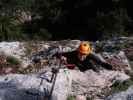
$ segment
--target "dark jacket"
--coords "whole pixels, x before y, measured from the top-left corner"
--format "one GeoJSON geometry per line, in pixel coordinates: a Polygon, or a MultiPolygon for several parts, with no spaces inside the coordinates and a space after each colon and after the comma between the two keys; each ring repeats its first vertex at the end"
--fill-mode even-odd
{"type": "Polygon", "coordinates": [[[67,63],[70,64],[75,64],[76,68],[77,66],[80,71],[85,71],[89,69],[93,69],[95,71],[99,71],[99,65],[107,69],[110,69],[111,71],[112,67],[110,64],[109,64],[105,62],[103,62],[100,58],[99,60],[99,56],[98,58],[95,54],[92,54],[92,53],[87,56],[85,60],[81,61],[79,60],[78,56],[78,52],[77,51],[74,51],[65,53],[59,54],[57,54],[59,58],[60,57],[63,56],[67,58],[67,63]]]}

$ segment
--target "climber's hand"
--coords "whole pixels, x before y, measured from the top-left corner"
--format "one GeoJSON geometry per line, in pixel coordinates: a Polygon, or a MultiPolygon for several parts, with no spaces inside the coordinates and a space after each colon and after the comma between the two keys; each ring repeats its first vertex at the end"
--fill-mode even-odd
{"type": "Polygon", "coordinates": [[[107,69],[110,70],[114,69],[113,68],[113,66],[111,64],[107,63],[102,63],[102,66],[107,69]]]}
{"type": "Polygon", "coordinates": [[[60,57],[62,58],[60,58],[63,64],[66,64],[67,62],[67,58],[63,56],[60,57]]]}

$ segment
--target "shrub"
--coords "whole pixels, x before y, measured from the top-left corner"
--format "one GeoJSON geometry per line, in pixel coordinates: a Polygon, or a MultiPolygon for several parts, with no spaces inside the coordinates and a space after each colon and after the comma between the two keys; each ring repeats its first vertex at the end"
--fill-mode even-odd
{"type": "Polygon", "coordinates": [[[75,96],[69,96],[68,95],[67,100],[75,100],[75,96]]]}
{"type": "Polygon", "coordinates": [[[8,56],[6,59],[7,63],[11,64],[12,65],[18,65],[22,62],[18,61],[20,60],[13,56],[8,56]]]}
{"type": "Polygon", "coordinates": [[[116,93],[127,90],[132,84],[133,86],[133,80],[131,79],[129,79],[123,82],[116,81],[111,87],[111,90],[107,90],[103,93],[105,96],[106,97],[114,93],[116,93]]]}
{"type": "Polygon", "coordinates": [[[130,25],[128,24],[132,22],[132,19],[129,17],[127,12],[126,9],[120,8],[116,9],[115,9],[107,13],[103,12],[98,12],[96,18],[98,25],[98,31],[102,32],[104,34],[103,37],[104,38],[106,39],[111,37],[118,36],[128,36],[129,34],[127,28],[128,30],[127,26],[130,25]]]}

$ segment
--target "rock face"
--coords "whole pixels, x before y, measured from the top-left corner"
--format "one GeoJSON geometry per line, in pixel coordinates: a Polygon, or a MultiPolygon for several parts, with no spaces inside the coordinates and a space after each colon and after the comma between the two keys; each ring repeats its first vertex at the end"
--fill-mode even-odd
{"type": "Polygon", "coordinates": [[[0,54],[5,54],[7,56],[13,56],[20,60],[22,63],[22,67],[26,67],[30,62],[30,60],[26,57],[25,52],[25,48],[23,43],[17,42],[1,42],[0,45],[0,54]]]}
{"type": "Polygon", "coordinates": [[[22,43],[18,42],[1,42],[0,45],[0,52],[4,53],[5,54],[10,56],[14,56],[18,58],[19,58],[24,55],[24,47],[22,43]]]}
{"type": "Polygon", "coordinates": [[[47,45],[48,48],[43,48],[39,50],[37,51],[39,52],[34,53],[31,58],[32,59],[45,59],[53,57],[51,56],[53,55],[58,52],[58,53],[65,52],[69,52],[74,50],[77,49],[81,41],[79,40],[70,40],[72,41],[65,40],[67,41],[63,40],[65,41],[58,41],[48,42],[43,45],[42,47],[47,47],[45,46],[44,45],[47,45]]]}
{"type": "Polygon", "coordinates": [[[92,95],[90,96],[95,96],[103,91],[103,89],[108,88],[116,81],[123,81],[129,79],[130,77],[125,74],[124,73],[115,71],[101,70],[100,73],[97,73],[91,70],[86,71],[85,73],[78,71],[73,70],[71,73],[72,75],[73,80],[72,81],[72,94],[78,95],[81,94],[85,94],[89,96],[92,95]]]}
{"type": "MultiPolygon", "coordinates": [[[[32,65],[34,60],[38,61],[36,60],[46,61],[42,63],[44,63],[48,61],[46,60],[52,57],[52,55],[53,55],[58,52],[66,52],[74,50],[77,48],[80,42],[80,40],[74,40],[68,41],[70,40],[65,40],[63,41],[55,41],[39,42],[35,43],[37,42],[32,43],[18,42],[1,42],[0,45],[0,63],[4,63],[4,58],[3,58],[4,56],[3,55],[9,56],[13,56],[17,58],[17,59],[21,61],[21,66],[18,67],[21,67],[23,69],[27,68],[30,65],[32,65]]],[[[46,65],[42,64],[41,63],[41,67],[46,65]]],[[[1,71],[4,72],[6,71],[1,71]]],[[[11,70],[10,72],[12,73],[11,70]]]]}
{"type": "Polygon", "coordinates": [[[121,93],[116,93],[106,98],[105,100],[133,100],[133,86],[130,86],[128,89],[128,90],[120,92],[121,93]]]}
{"type": "MultiPolygon", "coordinates": [[[[52,83],[50,83],[45,80],[42,81],[42,77],[41,79],[38,75],[29,75],[13,74],[9,74],[11,75],[1,76],[0,77],[0,100],[46,100],[47,97],[49,92],[50,92],[52,83]]],[[[70,91],[69,92],[70,86],[70,82],[65,74],[62,74],[65,72],[60,71],[60,73],[58,75],[58,79],[55,84],[54,90],[52,96],[52,100],[66,100],[67,97],[70,91]]],[[[46,73],[50,75],[52,73],[46,73]]]]}
{"type": "Polygon", "coordinates": [[[41,92],[37,90],[37,88],[39,85],[40,80],[36,78],[31,76],[21,75],[17,75],[13,74],[15,75],[8,75],[3,77],[3,76],[0,77],[1,81],[0,79],[0,100],[37,100],[39,94],[40,96],[41,94],[41,92]],[[29,95],[27,91],[31,91],[30,90],[34,91],[34,93],[32,93],[36,95],[33,95],[29,93],[29,95]]]}
{"type": "MultiPolygon", "coordinates": [[[[61,69],[58,74],[53,93],[52,100],[66,100],[67,96],[71,94],[76,95],[82,94],[95,95],[102,91],[102,89],[109,87],[114,82],[118,80],[125,81],[123,80],[129,79],[129,76],[128,76],[123,73],[112,71],[107,71],[105,70],[100,72],[99,74],[90,70],[84,73],[76,70],[61,69]]],[[[7,75],[3,76],[0,76],[0,100],[42,100],[46,99],[45,97],[50,91],[52,83],[50,83],[44,79],[50,79],[51,75],[51,73],[49,72],[44,73],[46,74],[30,75],[12,74],[7,75]],[[44,78],[43,82],[41,82],[42,77],[44,78]]]]}
{"type": "Polygon", "coordinates": [[[129,59],[132,60],[133,60],[133,47],[129,47],[131,48],[127,48],[123,50],[126,54],[129,59]]]}
{"type": "MultiPolygon", "coordinates": [[[[47,79],[50,80],[52,74],[51,72],[51,66],[53,67],[57,66],[52,63],[58,63],[55,61],[49,58],[53,55],[58,52],[66,52],[71,51],[77,49],[81,41],[77,40],[65,40],[63,41],[53,41],[43,42],[32,44],[31,48],[27,47],[31,50],[31,54],[30,56],[25,54],[26,52],[24,51],[28,48],[24,47],[24,43],[14,42],[9,43],[7,42],[1,42],[0,45],[0,50],[1,54],[12,55],[22,60],[22,63],[23,67],[28,65],[29,64],[34,63],[31,61],[36,60],[40,60],[42,59],[46,64],[47,60],[48,62],[53,64],[51,65],[42,65],[42,67],[41,71],[28,75],[30,74],[21,75],[23,74],[12,74],[4,75],[0,76],[0,100],[46,100],[46,97],[50,91],[52,84],[47,81],[47,79]],[[44,70],[46,66],[50,69],[50,70],[44,70]],[[39,73],[42,72],[41,74],[39,73]]],[[[115,43],[119,44],[120,42],[122,45],[123,41],[128,41],[127,40],[119,39],[112,41],[108,41],[105,47],[102,43],[104,50],[105,48],[105,52],[100,52],[100,57],[105,61],[106,61],[114,66],[114,67],[113,71],[111,71],[103,69],[98,73],[95,72],[91,70],[89,70],[83,73],[78,70],[74,70],[62,69],[59,72],[57,76],[57,80],[55,84],[55,86],[52,97],[52,100],[66,100],[67,96],[70,95],[80,95],[82,98],[82,95],[90,96],[94,97],[103,92],[104,89],[109,88],[114,82],[119,81],[123,82],[124,81],[130,78],[131,77],[127,75],[123,72],[126,70],[131,70],[131,67],[126,56],[128,53],[124,48],[123,51],[118,50],[117,52],[112,48],[115,48],[115,43]]],[[[116,96],[112,95],[106,99],[109,100],[118,100],[118,98],[115,99],[116,96]]],[[[3,56],[0,56],[0,64],[4,64],[2,63],[6,60],[3,60],[3,56]]],[[[129,57],[132,57],[131,53],[130,53],[129,57]]],[[[131,38],[130,41],[132,41],[131,38]]],[[[64,67],[64,65],[61,66],[64,67]]],[[[128,50],[131,51],[133,50],[128,50]]],[[[120,99],[123,100],[125,99],[120,99]]]]}
{"type": "Polygon", "coordinates": [[[111,53],[103,52],[102,55],[105,60],[112,65],[114,70],[124,71],[128,71],[131,70],[131,67],[129,62],[124,52],[122,51],[118,51],[120,52],[115,53],[117,52],[113,53],[111,53]]]}

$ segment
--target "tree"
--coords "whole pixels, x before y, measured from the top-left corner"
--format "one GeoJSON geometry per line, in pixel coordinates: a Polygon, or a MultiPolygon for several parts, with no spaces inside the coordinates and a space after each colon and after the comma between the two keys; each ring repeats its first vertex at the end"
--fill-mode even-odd
{"type": "Polygon", "coordinates": [[[129,31],[129,28],[128,27],[132,21],[131,17],[129,16],[127,10],[124,5],[124,0],[113,0],[112,3],[112,9],[111,7],[109,11],[103,10],[105,9],[98,11],[97,12],[97,17],[96,15],[97,25],[97,30],[103,33],[104,34],[103,36],[105,37],[120,36],[124,35],[127,36],[129,31]]]}

